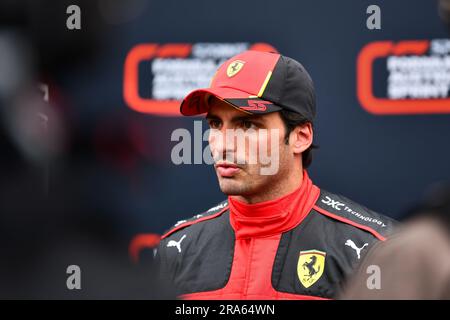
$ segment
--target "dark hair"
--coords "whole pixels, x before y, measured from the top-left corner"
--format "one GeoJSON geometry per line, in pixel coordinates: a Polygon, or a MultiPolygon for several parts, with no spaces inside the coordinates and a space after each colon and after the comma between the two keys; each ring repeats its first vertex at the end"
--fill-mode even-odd
{"type": "MultiPolygon", "coordinates": [[[[312,126],[313,125],[311,121],[308,120],[303,116],[301,114],[284,109],[280,111],[281,120],[282,119],[285,125],[286,130],[285,139],[285,143],[288,144],[289,142],[289,136],[292,131],[298,126],[303,125],[310,122],[312,126]]],[[[312,161],[312,150],[319,147],[316,145],[312,144],[309,148],[302,153],[302,160],[303,168],[308,168],[312,161]]]]}

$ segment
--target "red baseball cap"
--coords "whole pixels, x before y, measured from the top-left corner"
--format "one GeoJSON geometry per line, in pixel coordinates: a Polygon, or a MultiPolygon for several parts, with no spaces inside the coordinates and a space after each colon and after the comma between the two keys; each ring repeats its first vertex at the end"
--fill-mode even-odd
{"type": "Polygon", "coordinates": [[[218,68],[209,88],[197,89],[188,94],[184,99],[180,107],[180,112],[184,115],[188,116],[200,114],[207,112],[209,108],[207,98],[212,95],[227,102],[236,108],[244,112],[254,114],[263,114],[278,111],[285,109],[302,114],[307,120],[312,121],[316,113],[314,88],[312,80],[304,67],[296,60],[276,53],[247,50],[229,59],[218,68]]]}

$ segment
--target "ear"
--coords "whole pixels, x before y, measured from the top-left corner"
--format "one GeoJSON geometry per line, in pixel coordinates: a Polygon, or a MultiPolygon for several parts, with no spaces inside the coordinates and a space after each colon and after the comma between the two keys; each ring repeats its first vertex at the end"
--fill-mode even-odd
{"type": "Polygon", "coordinates": [[[312,124],[308,122],[308,123],[301,125],[297,126],[290,134],[289,139],[289,144],[291,147],[294,154],[301,154],[310,147],[313,141],[313,131],[312,124]]]}

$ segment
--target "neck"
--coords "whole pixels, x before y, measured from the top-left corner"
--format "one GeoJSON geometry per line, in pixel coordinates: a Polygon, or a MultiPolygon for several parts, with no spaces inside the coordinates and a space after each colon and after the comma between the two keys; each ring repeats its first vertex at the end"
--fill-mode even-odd
{"type": "Polygon", "coordinates": [[[229,196],[230,222],[236,234],[236,239],[241,239],[251,237],[266,237],[282,233],[295,227],[307,216],[319,196],[320,191],[317,187],[313,185],[306,172],[303,172],[303,177],[299,187],[290,193],[278,198],[253,204],[242,203],[233,197],[229,196]]]}
{"type": "Polygon", "coordinates": [[[250,195],[239,195],[233,196],[233,198],[243,203],[249,204],[253,204],[273,200],[279,198],[291,193],[300,187],[302,183],[303,179],[303,168],[297,168],[288,173],[286,178],[278,179],[277,183],[272,184],[269,188],[263,188],[262,192],[260,192],[250,195]]]}

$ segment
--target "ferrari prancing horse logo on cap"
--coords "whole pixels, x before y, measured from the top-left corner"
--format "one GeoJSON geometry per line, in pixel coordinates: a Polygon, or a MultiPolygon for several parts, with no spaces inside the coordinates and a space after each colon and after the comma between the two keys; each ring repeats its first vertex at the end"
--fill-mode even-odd
{"type": "Polygon", "coordinates": [[[308,288],[314,284],[322,275],[324,270],[326,253],[321,251],[315,250],[309,250],[307,251],[300,251],[299,259],[297,266],[297,271],[298,277],[302,285],[306,288],[308,288]]]}
{"type": "Polygon", "coordinates": [[[227,75],[228,77],[232,77],[236,75],[243,67],[245,63],[244,61],[240,60],[234,60],[228,65],[227,70],[227,75]]]}

